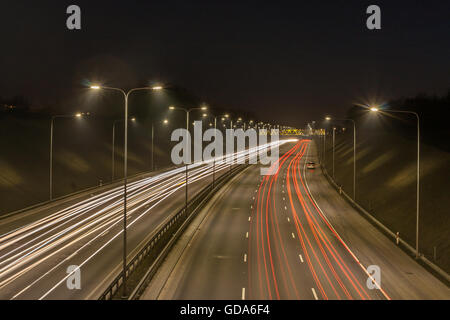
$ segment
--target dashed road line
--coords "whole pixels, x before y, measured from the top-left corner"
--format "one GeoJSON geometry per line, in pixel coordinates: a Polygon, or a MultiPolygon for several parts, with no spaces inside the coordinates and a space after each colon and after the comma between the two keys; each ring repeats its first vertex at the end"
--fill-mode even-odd
{"type": "Polygon", "coordinates": [[[303,263],[304,263],[304,261],[301,254],[299,254],[300,261],[303,263]]]}
{"type": "Polygon", "coordinates": [[[315,300],[319,300],[315,290],[314,288],[311,288],[312,292],[314,296],[315,300]]]}

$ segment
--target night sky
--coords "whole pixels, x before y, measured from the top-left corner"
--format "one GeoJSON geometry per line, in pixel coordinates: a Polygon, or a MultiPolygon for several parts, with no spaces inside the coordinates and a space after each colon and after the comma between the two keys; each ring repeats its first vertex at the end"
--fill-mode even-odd
{"type": "Polygon", "coordinates": [[[18,94],[26,96],[35,105],[74,103],[74,88],[80,87],[83,79],[91,79],[111,86],[130,87],[148,82],[174,83],[188,89],[212,105],[251,111],[259,115],[261,120],[273,120],[285,124],[298,125],[310,120],[321,119],[325,113],[344,114],[351,104],[357,102],[383,102],[391,98],[415,95],[421,92],[441,94],[450,89],[450,1],[437,0],[425,1],[324,1],[181,1],[59,1],[10,1],[2,0],[0,4],[1,51],[0,56],[0,97],[11,97],[18,94]],[[366,28],[366,7],[371,4],[378,4],[382,11],[382,30],[372,32],[366,28]],[[66,7],[72,4],[80,5],[82,12],[82,31],[69,31],[66,27],[66,7]]]}

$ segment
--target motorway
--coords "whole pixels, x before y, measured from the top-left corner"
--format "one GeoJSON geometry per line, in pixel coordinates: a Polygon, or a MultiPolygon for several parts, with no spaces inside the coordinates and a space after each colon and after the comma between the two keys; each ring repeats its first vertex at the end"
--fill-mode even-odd
{"type": "Polygon", "coordinates": [[[280,156],[278,169],[274,168],[274,175],[262,177],[256,164],[234,178],[214,196],[210,202],[200,213],[194,224],[179,241],[142,295],[140,299],[234,299],[350,300],[429,299],[450,299],[450,290],[369,223],[333,189],[319,169],[306,169],[306,161],[318,162],[315,144],[309,140],[284,145],[284,153],[280,156]],[[380,267],[380,278],[368,273],[367,268],[370,264],[380,267]]]}
{"type": "MultiPolygon", "coordinates": [[[[0,221],[0,299],[97,299],[120,271],[122,258],[123,194],[123,187],[119,185],[98,192],[57,202],[55,205],[47,205],[30,210],[0,221]],[[81,290],[70,290],[67,285],[68,276],[67,269],[74,264],[81,269],[81,290]]],[[[128,184],[127,241],[129,259],[139,251],[157,229],[173,214],[183,208],[185,199],[185,167],[180,167],[152,176],[136,179],[128,184]]],[[[207,161],[189,165],[189,199],[212,182],[213,161],[207,161]]],[[[228,173],[230,165],[222,161],[215,161],[215,176],[228,173]]],[[[268,145],[250,150],[250,158],[267,149],[268,145]]],[[[239,153],[235,157],[248,159],[249,154],[239,153]]],[[[275,144],[285,144],[284,140],[275,144]]]]}

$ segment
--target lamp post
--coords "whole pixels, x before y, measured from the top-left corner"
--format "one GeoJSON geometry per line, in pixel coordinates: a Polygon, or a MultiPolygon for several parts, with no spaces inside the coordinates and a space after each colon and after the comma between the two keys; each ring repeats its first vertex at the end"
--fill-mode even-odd
{"type": "Polygon", "coordinates": [[[325,127],[324,131],[323,144],[323,155],[322,159],[323,165],[325,165],[326,155],[326,136],[327,132],[325,127]]]}
{"type": "Polygon", "coordinates": [[[335,135],[336,127],[333,127],[333,132],[332,141],[333,145],[332,162],[332,170],[333,180],[335,177],[335,135]]]}
{"type": "MultiPolygon", "coordinates": [[[[75,113],[77,114],[67,115],[56,115],[51,117],[50,126],[50,141],[49,162],[49,200],[51,201],[53,198],[53,145],[54,127],[54,123],[55,119],[60,118],[81,118],[86,114],[82,113],[75,113]]],[[[89,114],[88,112],[87,115],[89,114]]]]}
{"type": "MultiPolygon", "coordinates": [[[[213,163],[213,178],[212,189],[214,189],[215,183],[215,162],[216,154],[214,154],[213,163]]],[[[214,123],[215,135],[214,133],[215,143],[217,140],[217,116],[214,116],[214,123]]],[[[206,116],[205,113],[204,116],[206,116]]],[[[211,124],[210,125],[211,127],[211,124]]]]}
{"type": "Polygon", "coordinates": [[[340,121],[351,121],[353,125],[353,200],[357,201],[356,200],[356,124],[354,120],[352,119],[347,118],[343,119],[333,119],[330,117],[326,117],[326,120],[329,121],[333,120],[340,121]]]}
{"type": "MultiPolygon", "coordinates": [[[[214,153],[213,166],[213,188],[214,190],[215,180],[215,165],[216,153],[214,153]]],[[[217,140],[217,116],[215,116],[214,119],[215,138],[215,144],[217,140]]]]}
{"type": "Polygon", "coordinates": [[[126,273],[127,247],[127,234],[126,230],[127,226],[127,173],[128,151],[128,102],[130,94],[137,91],[147,91],[151,90],[156,91],[162,90],[163,88],[159,86],[151,87],[147,87],[135,88],[128,91],[118,88],[102,86],[94,85],[89,88],[96,90],[102,90],[100,89],[108,90],[117,91],[123,94],[124,100],[124,163],[124,184],[123,188],[124,192],[123,200],[124,204],[123,221],[123,284],[123,293],[122,298],[126,299],[127,295],[126,280],[127,280],[126,273]]]}
{"type": "Polygon", "coordinates": [[[152,120],[151,131],[151,171],[154,171],[154,124],[152,120]]]}
{"type": "MultiPolygon", "coordinates": [[[[226,121],[224,120],[229,119],[230,121],[230,128],[232,131],[233,127],[233,121],[231,117],[230,118],[229,114],[225,114],[222,118],[222,121],[226,121]]],[[[229,173],[231,174],[232,168],[233,158],[231,158],[230,165],[229,173]]],[[[225,123],[224,126],[226,129],[225,123]]],[[[232,157],[232,155],[229,156],[232,157]]]]}
{"type": "MultiPolygon", "coordinates": [[[[195,108],[187,109],[187,108],[171,106],[168,108],[171,110],[181,110],[185,112],[186,114],[186,125],[187,135],[189,132],[189,116],[191,111],[197,110],[201,110],[206,111],[208,108],[206,106],[195,108]]],[[[185,197],[185,214],[187,214],[188,194],[188,162],[191,160],[186,158],[186,168],[185,197]]],[[[188,140],[186,136],[186,153],[189,147],[191,146],[188,145],[188,140]]]]}
{"type": "MultiPolygon", "coordinates": [[[[113,122],[112,137],[112,177],[111,181],[114,181],[115,175],[115,129],[116,123],[124,121],[123,119],[121,120],[116,120],[113,122]]],[[[133,116],[133,118],[129,119],[134,122],[136,120],[133,116]]]]}
{"type": "Polygon", "coordinates": [[[418,113],[413,111],[393,110],[380,110],[376,107],[371,107],[370,110],[371,112],[390,113],[398,113],[411,114],[415,116],[417,121],[417,166],[416,177],[417,181],[416,188],[416,258],[419,258],[420,254],[419,253],[419,228],[420,206],[420,118],[418,113]]]}
{"type": "MultiPolygon", "coordinates": [[[[317,138],[317,143],[319,160],[319,164],[323,164],[323,162],[322,141],[321,141],[322,139],[320,135],[319,136],[319,138],[317,138]]],[[[315,131],[313,131],[313,135],[316,136],[318,135],[317,132],[316,121],[312,121],[313,126],[315,131]]],[[[281,126],[282,130],[284,129],[284,126],[281,126]]],[[[280,125],[278,125],[278,128],[280,128],[280,125]]]]}
{"type": "MultiPolygon", "coordinates": [[[[153,171],[155,170],[154,161],[154,128],[154,123],[152,120],[151,129],[151,171],[153,171]]],[[[163,122],[164,125],[166,125],[170,122],[166,119],[164,119],[163,122]]]]}

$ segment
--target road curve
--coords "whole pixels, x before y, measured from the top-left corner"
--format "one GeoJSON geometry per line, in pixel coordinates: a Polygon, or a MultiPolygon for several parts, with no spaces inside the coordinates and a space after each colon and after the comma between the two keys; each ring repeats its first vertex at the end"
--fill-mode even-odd
{"type": "MultiPolygon", "coordinates": [[[[18,216],[0,222],[0,299],[96,299],[120,271],[122,255],[123,197],[122,185],[76,200],[70,199],[55,206],[47,206],[22,213],[18,216]],[[68,266],[79,266],[81,273],[81,289],[73,290],[67,286],[68,266]]],[[[128,259],[134,256],[152,234],[166,219],[184,206],[185,192],[185,169],[181,167],[130,182],[128,186],[127,235],[128,259]]],[[[211,183],[214,163],[210,161],[189,165],[189,198],[211,183]]],[[[235,153],[238,159],[252,157],[267,149],[268,145],[250,150],[250,155],[245,152],[235,153]]],[[[230,165],[222,161],[216,161],[215,166],[216,176],[227,173],[230,165]]],[[[286,143],[280,140],[279,144],[286,143]]]]}
{"type": "Polygon", "coordinates": [[[253,166],[234,179],[215,196],[199,216],[203,216],[189,237],[184,238],[185,244],[170,254],[141,298],[148,299],[270,299],[319,300],[450,299],[449,289],[403,252],[355,211],[329,184],[319,169],[311,170],[306,169],[306,161],[317,161],[315,145],[309,140],[303,140],[291,145],[280,158],[278,168],[273,167],[275,175],[260,177],[258,166],[253,166]],[[382,278],[370,275],[366,268],[372,265],[379,266],[382,278]]]}

